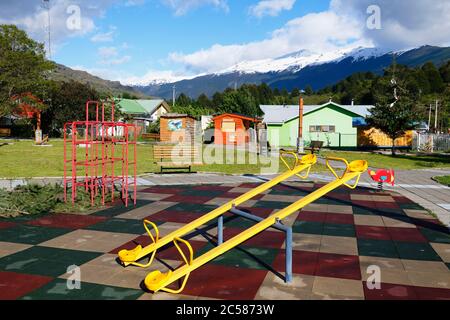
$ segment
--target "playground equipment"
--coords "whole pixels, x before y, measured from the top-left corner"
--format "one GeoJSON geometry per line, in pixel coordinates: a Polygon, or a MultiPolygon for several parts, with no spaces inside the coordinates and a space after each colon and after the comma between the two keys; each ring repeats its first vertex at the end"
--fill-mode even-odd
{"type": "Polygon", "coordinates": [[[88,101],[85,108],[87,120],[70,122],[64,125],[64,200],[68,201],[68,191],[71,186],[71,202],[75,203],[77,196],[77,190],[80,186],[90,193],[91,202],[93,206],[97,196],[101,194],[101,203],[105,204],[106,197],[110,192],[112,201],[114,201],[114,193],[118,183],[120,187],[122,199],[127,207],[130,187],[132,188],[134,205],[136,202],[137,183],[136,179],[137,163],[137,129],[135,125],[121,122],[115,122],[114,116],[115,110],[114,102],[106,102],[88,101]],[[111,112],[110,120],[105,119],[105,112],[108,106],[111,112]],[[131,165],[132,177],[128,176],[131,165]],[[84,176],[78,176],[79,171],[83,172],[84,176]],[[94,119],[89,119],[93,113],[94,119]]]}
{"type": "Polygon", "coordinates": [[[369,170],[368,172],[370,176],[374,181],[378,183],[378,187],[377,190],[382,191],[383,191],[384,182],[385,183],[389,183],[393,186],[394,186],[395,178],[394,170],[392,169],[389,170],[385,169],[381,169],[376,171],[372,170],[369,170]]]}
{"type": "Polygon", "coordinates": [[[281,151],[280,155],[283,162],[290,170],[246,193],[179,229],[160,239],[157,225],[148,220],[144,220],[144,226],[152,241],[150,245],[144,248],[140,245],[131,250],[123,250],[119,252],[119,258],[124,266],[132,265],[140,267],[147,267],[151,265],[158,249],[173,242],[186,264],[178,269],[164,273],[158,270],[151,272],[144,280],[146,287],[153,292],[164,291],[172,293],[180,293],[184,288],[191,272],[249,239],[270,227],[275,227],[285,231],[287,240],[286,247],[287,256],[286,263],[286,280],[289,281],[290,268],[292,261],[289,261],[288,255],[291,248],[291,234],[290,229],[283,225],[280,221],[342,185],[354,189],[358,184],[361,174],[367,170],[368,163],[362,160],[354,161],[349,164],[345,159],[337,158],[328,158],[326,162],[327,166],[336,178],[336,180],[311,193],[287,207],[264,219],[252,216],[235,208],[237,206],[269,189],[293,176],[297,176],[303,179],[307,178],[310,170],[317,160],[316,155],[308,155],[299,159],[296,153],[281,151]],[[216,218],[218,218],[218,246],[194,260],[192,247],[187,240],[180,238],[216,218]],[[258,223],[227,241],[223,242],[222,228],[223,226],[222,215],[229,212],[243,216],[247,215],[258,223]],[[329,161],[341,161],[347,166],[345,170],[340,176],[332,167],[329,161]],[[282,154],[292,154],[295,159],[295,163],[291,168],[282,154]],[[167,287],[184,276],[184,279],[179,289],[175,290],[167,287]],[[186,245],[190,255],[187,257],[181,249],[180,244],[186,245]],[[150,255],[148,263],[142,265],[138,261],[150,255]],[[356,178],[353,186],[348,183],[356,178]],[[152,226],[154,234],[150,231],[148,226],[152,226]]]}
{"type": "Polygon", "coordinates": [[[14,111],[14,114],[22,118],[32,119],[36,118],[35,141],[35,145],[44,145],[48,143],[48,135],[43,136],[41,128],[41,110],[44,106],[44,102],[39,99],[29,92],[14,96],[10,99],[19,106],[14,111]]]}

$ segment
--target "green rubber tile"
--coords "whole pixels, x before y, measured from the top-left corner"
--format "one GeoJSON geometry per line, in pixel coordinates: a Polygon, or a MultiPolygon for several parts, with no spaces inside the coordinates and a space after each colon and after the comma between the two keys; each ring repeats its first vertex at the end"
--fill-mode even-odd
{"type": "Polygon", "coordinates": [[[358,252],[360,256],[370,256],[390,258],[399,258],[398,252],[396,247],[393,241],[387,240],[360,239],[357,239],[358,248],[358,252]]]}
{"type": "Polygon", "coordinates": [[[85,263],[101,255],[101,253],[97,253],[81,251],[43,247],[36,246],[5,257],[0,259],[0,270],[47,276],[57,277],[67,272],[67,268],[72,265],[80,266],[85,263]]]}
{"type": "Polygon", "coordinates": [[[324,223],[323,228],[322,235],[333,236],[352,237],[356,237],[354,225],[346,224],[342,224],[324,223]]]}
{"type": "Polygon", "coordinates": [[[278,209],[282,209],[286,207],[288,207],[287,206],[286,202],[267,201],[266,201],[258,200],[253,207],[258,208],[263,208],[278,209]]]}
{"type": "Polygon", "coordinates": [[[227,227],[239,228],[246,229],[251,227],[258,223],[244,218],[242,217],[238,217],[227,221],[228,220],[224,220],[224,226],[227,227]]]}
{"type": "Polygon", "coordinates": [[[133,289],[122,288],[110,286],[105,286],[91,283],[81,282],[81,286],[80,289],[69,290],[67,284],[67,280],[61,279],[56,279],[44,286],[22,297],[21,300],[136,300],[142,295],[142,291],[133,289]]]}
{"type": "Polygon", "coordinates": [[[6,242],[10,242],[27,244],[31,244],[33,245],[41,243],[73,231],[72,229],[58,228],[49,228],[36,226],[26,225],[20,224],[11,228],[4,229],[0,229],[0,241],[6,242]]]}
{"type": "Polygon", "coordinates": [[[217,208],[217,206],[211,205],[202,204],[184,203],[179,203],[175,205],[164,210],[171,211],[188,212],[195,213],[204,214],[209,212],[217,208]]]}
{"type": "Polygon", "coordinates": [[[373,209],[356,206],[353,206],[353,213],[359,215],[377,215],[377,213],[376,209],[373,209]]]}
{"type": "Polygon", "coordinates": [[[323,229],[324,225],[322,222],[299,221],[295,221],[292,227],[292,229],[294,233],[315,234],[320,235],[323,233],[323,229]]]}
{"type": "Polygon", "coordinates": [[[394,241],[395,245],[397,249],[399,256],[402,259],[416,260],[429,261],[443,261],[440,257],[428,243],[417,243],[394,241]]]}
{"type": "Polygon", "coordinates": [[[423,207],[418,204],[414,203],[398,203],[401,209],[405,209],[422,210],[426,210],[423,207]]]}
{"type": "Polygon", "coordinates": [[[420,231],[425,237],[429,242],[441,243],[445,243],[450,244],[450,235],[449,233],[442,230],[443,231],[434,230],[427,228],[419,228],[420,231]]]}
{"type": "Polygon", "coordinates": [[[285,195],[302,197],[306,196],[309,192],[301,190],[297,190],[293,188],[291,189],[282,189],[280,190],[274,189],[269,192],[269,194],[274,195],[285,195]]]}
{"type": "MultiPolygon", "coordinates": [[[[278,249],[242,246],[238,246],[211,261],[212,264],[227,265],[225,266],[253,269],[267,270],[268,267],[271,266],[276,257],[280,252],[278,249]]],[[[214,246],[208,243],[209,244],[199,250],[197,254],[199,256],[214,248],[214,246]]]]}
{"type": "MultiPolygon", "coordinates": [[[[90,226],[85,229],[91,230],[111,232],[121,233],[134,234],[138,234],[138,235],[142,234],[146,231],[143,227],[143,222],[140,220],[127,219],[119,218],[112,218],[90,226]]],[[[157,223],[158,226],[162,223],[157,223]]]]}
{"type": "Polygon", "coordinates": [[[126,208],[124,204],[119,204],[112,207],[109,207],[96,212],[92,215],[99,216],[110,217],[114,217],[118,215],[126,213],[135,209],[138,208],[148,205],[152,204],[154,201],[146,200],[137,200],[136,206],[133,205],[132,201],[130,201],[128,207],[127,206],[126,208]]]}

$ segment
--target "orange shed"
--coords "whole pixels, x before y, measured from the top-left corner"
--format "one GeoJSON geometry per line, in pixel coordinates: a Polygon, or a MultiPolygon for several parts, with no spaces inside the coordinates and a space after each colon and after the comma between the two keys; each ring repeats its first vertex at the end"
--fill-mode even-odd
{"type": "Polygon", "coordinates": [[[224,113],[226,114],[219,115],[213,118],[214,123],[215,127],[214,134],[214,138],[215,144],[223,145],[226,144],[244,145],[250,141],[248,130],[253,127],[255,123],[262,122],[258,119],[254,118],[243,115],[238,114],[224,113]]]}

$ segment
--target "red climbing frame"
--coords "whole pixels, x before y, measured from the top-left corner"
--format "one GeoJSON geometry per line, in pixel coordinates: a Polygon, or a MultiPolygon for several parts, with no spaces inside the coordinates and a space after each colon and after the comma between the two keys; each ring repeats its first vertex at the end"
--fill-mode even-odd
{"type": "Polygon", "coordinates": [[[127,207],[128,205],[130,188],[132,189],[134,206],[136,204],[137,180],[136,176],[137,166],[137,125],[120,122],[115,122],[114,116],[115,110],[114,102],[110,101],[111,111],[110,120],[105,120],[105,108],[109,102],[87,101],[86,106],[86,120],[66,123],[64,127],[64,200],[68,202],[69,188],[73,205],[77,198],[77,190],[81,187],[90,194],[91,204],[94,205],[95,198],[100,195],[102,204],[106,204],[106,195],[111,194],[111,201],[114,201],[114,190],[120,187],[122,199],[127,207]],[[77,176],[82,173],[84,168],[84,176],[77,176]],[[91,120],[90,116],[94,115],[95,119],[91,120]],[[130,178],[130,165],[132,173],[130,178]]]}

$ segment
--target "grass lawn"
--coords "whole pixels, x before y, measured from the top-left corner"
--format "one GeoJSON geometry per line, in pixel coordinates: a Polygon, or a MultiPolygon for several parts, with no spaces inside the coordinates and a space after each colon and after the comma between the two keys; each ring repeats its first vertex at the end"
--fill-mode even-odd
{"type": "Polygon", "coordinates": [[[416,169],[437,168],[450,167],[450,156],[436,155],[431,156],[425,155],[403,155],[399,154],[394,157],[390,155],[385,155],[361,152],[354,152],[332,151],[324,150],[319,154],[324,157],[328,156],[341,157],[347,159],[348,161],[359,160],[368,160],[370,168],[388,168],[408,170],[411,169],[416,169]]]}
{"type": "Polygon", "coordinates": [[[441,176],[437,177],[434,177],[434,181],[435,180],[438,182],[442,184],[450,187],[450,176],[441,176]]]}
{"type": "MultiPolygon", "coordinates": [[[[41,177],[58,177],[63,176],[63,140],[52,139],[50,143],[52,147],[37,147],[33,145],[33,141],[0,140],[0,178],[15,178],[20,177],[24,178],[41,177]],[[13,145],[1,145],[8,142],[13,145]]],[[[194,166],[192,171],[207,172],[212,172],[230,174],[260,174],[262,167],[272,173],[284,171],[284,166],[280,163],[278,159],[271,159],[278,162],[278,168],[270,169],[269,158],[261,158],[263,163],[253,164],[249,164],[249,152],[238,151],[233,154],[235,159],[239,156],[245,156],[245,164],[206,164],[202,166],[194,166]]],[[[153,160],[153,146],[150,144],[142,144],[137,147],[138,161],[138,174],[160,172],[153,160]]],[[[79,159],[83,159],[85,150],[80,148],[77,153],[79,159]]],[[[316,165],[313,171],[320,171],[324,170],[324,166],[320,165],[316,165]]],[[[120,164],[116,164],[116,172],[120,172],[120,164]]],[[[79,174],[84,174],[80,169],[79,174]]],[[[224,152],[223,159],[226,156],[224,152]]]]}

